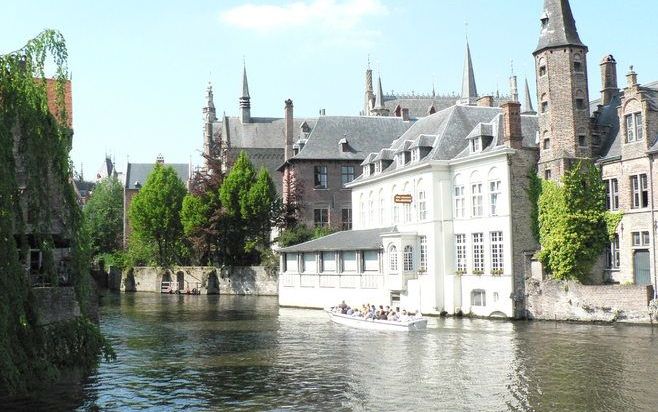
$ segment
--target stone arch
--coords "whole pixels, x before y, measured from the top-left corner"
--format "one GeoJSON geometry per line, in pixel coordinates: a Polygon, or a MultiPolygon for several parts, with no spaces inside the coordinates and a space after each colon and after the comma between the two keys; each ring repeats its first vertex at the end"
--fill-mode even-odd
{"type": "Polygon", "coordinates": [[[212,270],[208,275],[206,291],[207,291],[207,294],[219,294],[219,281],[216,270],[212,270]]]}
{"type": "Polygon", "coordinates": [[[638,111],[641,110],[641,105],[637,98],[631,98],[627,100],[623,103],[622,109],[622,113],[625,114],[630,114],[638,111]],[[628,109],[629,106],[631,106],[631,109],[628,109]]]}
{"type": "Polygon", "coordinates": [[[476,170],[477,171],[473,171],[470,176],[470,182],[473,183],[477,183],[482,181],[482,179],[479,172],[476,170]]]}
{"type": "Polygon", "coordinates": [[[494,311],[489,314],[489,317],[494,318],[506,318],[508,317],[504,312],[500,311],[494,311]]]}
{"type": "Polygon", "coordinates": [[[498,168],[494,166],[493,168],[492,166],[488,172],[488,180],[498,180],[500,179],[500,175],[499,170],[498,168]]]}

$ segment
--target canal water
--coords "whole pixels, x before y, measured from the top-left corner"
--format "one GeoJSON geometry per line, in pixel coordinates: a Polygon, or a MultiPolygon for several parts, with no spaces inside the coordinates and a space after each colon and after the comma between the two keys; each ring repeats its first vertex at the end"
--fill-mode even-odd
{"type": "Polygon", "coordinates": [[[63,384],[27,399],[4,405],[3,409],[100,410],[310,410],[423,411],[449,410],[482,411],[653,411],[658,410],[658,328],[538,322],[512,322],[471,319],[431,319],[428,331],[407,333],[363,331],[331,323],[322,311],[279,308],[275,297],[187,296],[148,294],[115,294],[103,298],[101,327],[116,349],[118,360],[102,364],[80,384],[63,384]]]}

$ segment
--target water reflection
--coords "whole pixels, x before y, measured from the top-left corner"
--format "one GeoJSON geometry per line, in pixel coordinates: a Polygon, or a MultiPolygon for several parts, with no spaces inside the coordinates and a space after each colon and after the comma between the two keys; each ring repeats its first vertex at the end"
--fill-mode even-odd
{"type": "Polygon", "coordinates": [[[658,375],[656,338],[651,328],[640,327],[492,321],[463,319],[431,319],[428,332],[400,333],[362,331],[330,323],[322,311],[279,309],[276,298],[126,294],[109,296],[104,301],[102,327],[120,355],[116,362],[103,364],[81,385],[62,385],[30,399],[14,400],[4,406],[27,409],[94,409],[127,410],[145,408],[156,410],[277,410],[511,410],[652,410],[657,401],[655,390],[658,375]]]}

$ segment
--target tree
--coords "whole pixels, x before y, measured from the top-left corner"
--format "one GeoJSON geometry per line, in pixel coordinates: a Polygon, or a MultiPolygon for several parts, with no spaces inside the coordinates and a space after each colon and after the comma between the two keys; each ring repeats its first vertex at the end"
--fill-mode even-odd
{"type": "Polygon", "coordinates": [[[543,180],[538,205],[538,221],[541,250],[538,256],[554,279],[572,279],[582,281],[587,277],[591,268],[609,240],[608,221],[605,206],[605,190],[598,167],[588,162],[578,164],[565,173],[560,183],[543,180]]]}
{"type": "Polygon", "coordinates": [[[250,228],[254,246],[262,249],[268,248],[270,244],[269,239],[273,218],[274,206],[277,199],[276,189],[273,182],[265,168],[261,168],[255,181],[247,194],[242,212],[242,216],[250,228]]]}
{"type": "Polygon", "coordinates": [[[184,248],[181,242],[183,231],[180,216],[183,199],[186,193],[185,186],[171,166],[164,166],[157,163],[154,169],[147,179],[141,190],[134,198],[130,206],[129,215],[133,230],[141,240],[154,242],[157,246],[156,262],[162,266],[180,262],[184,254],[184,248]]]}
{"type": "Polygon", "coordinates": [[[83,210],[85,227],[89,237],[92,254],[97,255],[105,253],[111,253],[119,250],[122,246],[123,212],[123,189],[121,183],[115,178],[107,178],[98,183],[93,191],[89,200],[83,210]]]}

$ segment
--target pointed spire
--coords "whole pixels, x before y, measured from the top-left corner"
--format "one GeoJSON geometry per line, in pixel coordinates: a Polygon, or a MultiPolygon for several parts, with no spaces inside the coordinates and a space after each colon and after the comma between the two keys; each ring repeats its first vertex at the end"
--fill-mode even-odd
{"type": "Polygon", "coordinates": [[[568,0],[545,0],[543,13],[540,19],[541,23],[541,28],[539,42],[534,54],[548,48],[571,46],[587,47],[581,41],[578,34],[574,18],[568,0]]]}
{"type": "Polygon", "coordinates": [[[213,93],[212,86],[211,82],[209,80],[206,92],[206,105],[203,109],[204,119],[206,123],[212,122],[217,120],[216,115],[216,111],[214,103],[213,93]]]}
{"type": "Polygon", "coordinates": [[[250,98],[248,85],[246,69],[246,64],[247,63],[243,62],[243,79],[242,94],[241,98],[250,98]]]}
{"type": "Polygon", "coordinates": [[[511,97],[513,102],[519,102],[519,97],[517,80],[517,76],[515,74],[514,76],[513,59],[510,63],[511,72],[510,77],[510,91],[511,97]]]}
{"type": "Polygon", "coordinates": [[[467,105],[475,103],[478,95],[476,85],[469,44],[467,40],[466,45],[464,67],[463,71],[462,90],[460,103],[467,105]]]}
{"type": "Polygon", "coordinates": [[[389,110],[385,107],[384,103],[384,99],[383,90],[381,82],[381,76],[378,76],[378,80],[377,93],[375,96],[375,101],[374,106],[372,110],[373,114],[377,116],[386,116],[389,114],[389,110]]]}
{"type": "Polygon", "coordinates": [[[524,104],[522,108],[522,114],[536,114],[533,107],[532,102],[531,96],[528,83],[527,77],[526,76],[525,83],[525,97],[524,104]]]}
{"type": "Polygon", "coordinates": [[[246,68],[246,64],[243,60],[243,76],[242,95],[239,100],[240,110],[240,119],[243,124],[251,122],[250,109],[250,98],[248,85],[247,78],[246,68]]]}

